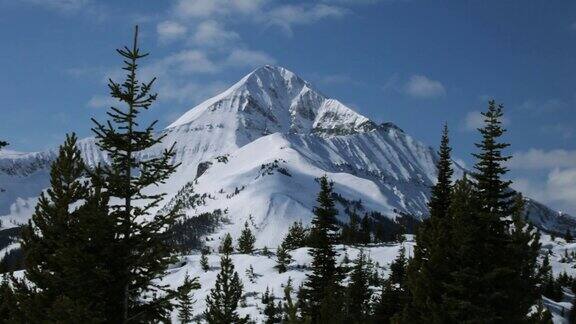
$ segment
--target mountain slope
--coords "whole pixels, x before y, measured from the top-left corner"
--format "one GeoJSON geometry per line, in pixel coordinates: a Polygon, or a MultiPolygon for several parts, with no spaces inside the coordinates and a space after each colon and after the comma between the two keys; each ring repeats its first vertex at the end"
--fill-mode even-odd
{"type": "MultiPolygon", "coordinates": [[[[175,163],[182,163],[174,176],[165,184],[153,189],[167,192],[166,208],[174,205],[176,201],[188,201],[186,213],[189,217],[217,210],[225,211],[229,220],[214,237],[227,230],[237,237],[245,221],[249,221],[257,230],[258,246],[277,244],[290,224],[299,219],[309,223],[317,189],[315,179],[326,173],[334,183],[336,192],[344,198],[340,200],[341,220],[348,220],[343,210],[347,203],[354,201],[365,211],[377,211],[390,218],[394,218],[400,213],[407,213],[418,219],[426,217],[426,206],[430,187],[435,181],[435,162],[437,158],[434,150],[413,138],[391,123],[378,124],[355,112],[338,101],[327,97],[292,72],[280,67],[266,66],[252,72],[224,92],[194,107],[161,132],[166,137],[163,143],[143,153],[140,158],[154,156],[176,142],[175,163]]],[[[57,153],[53,151],[30,153],[0,152],[0,184],[5,190],[0,196],[0,217],[6,227],[27,220],[31,214],[38,193],[48,185],[48,166],[57,153]]],[[[540,228],[561,232],[576,224],[572,217],[555,212],[536,202],[529,204],[528,215],[540,228]]],[[[87,162],[91,165],[106,163],[106,158],[97,149],[92,139],[84,139],[79,144],[87,162]]],[[[461,176],[464,170],[455,164],[456,176],[461,176]]]]}

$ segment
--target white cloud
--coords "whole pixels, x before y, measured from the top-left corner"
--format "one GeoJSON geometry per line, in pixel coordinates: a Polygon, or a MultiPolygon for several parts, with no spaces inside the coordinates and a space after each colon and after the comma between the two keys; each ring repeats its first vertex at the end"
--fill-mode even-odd
{"type": "Polygon", "coordinates": [[[36,5],[40,5],[48,8],[57,10],[62,11],[76,11],[90,4],[91,0],[20,0],[20,1],[36,5]]]}
{"type": "Polygon", "coordinates": [[[562,169],[556,168],[548,172],[546,179],[544,181],[530,180],[526,178],[518,178],[514,180],[512,187],[527,196],[554,207],[554,208],[572,215],[576,215],[576,167],[562,169]]]}
{"type": "Polygon", "coordinates": [[[445,88],[441,82],[434,80],[430,79],[423,75],[412,75],[409,79],[404,88],[405,91],[408,95],[419,98],[432,98],[444,96],[446,92],[445,88]]]}
{"type": "Polygon", "coordinates": [[[527,100],[522,103],[515,108],[520,111],[525,112],[529,112],[535,114],[546,113],[558,111],[568,107],[567,103],[559,99],[550,99],[543,101],[527,100]]]}
{"type": "Polygon", "coordinates": [[[157,31],[160,42],[168,42],[176,40],[181,38],[185,36],[187,30],[186,26],[174,21],[166,20],[167,21],[160,22],[157,26],[157,31]]]}
{"type": "MultiPolygon", "coordinates": [[[[480,111],[471,111],[466,114],[463,124],[461,125],[461,129],[465,131],[475,131],[479,128],[483,127],[484,125],[484,118],[480,111]]],[[[504,117],[503,116],[502,123],[505,126],[510,124],[510,120],[508,118],[504,117]]]]}
{"type": "Polygon", "coordinates": [[[467,113],[467,114],[464,121],[463,129],[469,131],[474,131],[480,128],[484,125],[484,117],[482,116],[480,111],[471,111],[467,113]]]}
{"type": "Polygon", "coordinates": [[[225,63],[229,66],[238,67],[254,67],[263,65],[268,64],[274,64],[275,60],[270,56],[264,52],[242,49],[234,49],[227,58],[225,63]]]}
{"type": "Polygon", "coordinates": [[[533,170],[548,170],[556,168],[565,168],[576,167],[576,150],[572,151],[560,149],[546,151],[538,149],[531,149],[524,152],[515,152],[512,159],[511,159],[508,164],[512,169],[533,170]]]}
{"type": "Polygon", "coordinates": [[[201,23],[196,27],[196,31],[192,37],[192,42],[197,45],[208,46],[212,46],[221,47],[240,39],[240,36],[236,32],[232,31],[226,30],[222,24],[216,21],[212,20],[208,20],[201,23]]]}
{"type": "Polygon", "coordinates": [[[108,108],[110,107],[118,104],[117,100],[109,96],[98,95],[94,95],[87,103],[87,107],[94,108],[108,108]]]}
{"type": "Polygon", "coordinates": [[[213,17],[217,15],[248,14],[258,11],[266,1],[262,0],[179,0],[174,10],[176,14],[182,17],[202,18],[213,17]]]}
{"type": "Polygon", "coordinates": [[[347,13],[347,10],[340,7],[322,4],[318,4],[313,6],[293,5],[285,5],[274,8],[268,12],[264,18],[268,24],[278,26],[291,35],[293,25],[301,25],[310,24],[326,18],[339,18],[343,16],[347,13]]]}

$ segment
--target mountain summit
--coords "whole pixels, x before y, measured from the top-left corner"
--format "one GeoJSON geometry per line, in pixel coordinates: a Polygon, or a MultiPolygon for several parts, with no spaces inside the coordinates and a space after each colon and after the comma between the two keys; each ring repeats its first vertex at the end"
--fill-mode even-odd
{"type": "MultiPolygon", "coordinates": [[[[416,140],[391,123],[378,124],[359,114],[338,101],[327,97],[293,72],[279,66],[264,66],[253,71],[228,89],[191,109],[161,132],[166,136],[162,144],[147,151],[141,158],[158,155],[163,149],[176,143],[175,163],[182,163],[175,174],[166,184],[150,190],[160,190],[168,193],[163,209],[178,204],[184,206],[187,217],[210,214],[222,215],[226,220],[218,225],[216,232],[205,235],[217,237],[225,231],[237,237],[247,220],[255,229],[258,245],[276,246],[293,221],[302,220],[305,224],[310,221],[318,187],[315,180],[325,174],[334,182],[341,222],[349,221],[345,211],[354,208],[360,213],[378,212],[383,218],[394,219],[402,214],[418,219],[426,218],[429,190],[435,181],[437,156],[433,149],[416,140]]],[[[26,221],[32,213],[39,192],[48,186],[48,167],[55,156],[54,151],[0,155],[0,184],[4,191],[0,196],[0,217],[5,228],[26,221]]],[[[531,200],[527,209],[528,217],[541,228],[561,232],[576,224],[574,218],[556,212],[531,200]]],[[[107,159],[96,148],[92,139],[86,139],[79,144],[88,164],[105,163],[107,159]]],[[[457,177],[465,171],[455,163],[457,177]]]]}

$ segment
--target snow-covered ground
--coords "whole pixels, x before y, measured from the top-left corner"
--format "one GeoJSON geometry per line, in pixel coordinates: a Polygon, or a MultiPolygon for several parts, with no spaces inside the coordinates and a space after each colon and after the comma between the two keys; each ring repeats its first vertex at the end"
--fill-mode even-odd
{"type": "MultiPolygon", "coordinates": [[[[307,248],[301,248],[290,252],[293,260],[289,267],[287,272],[279,274],[275,267],[276,259],[274,255],[270,256],[263,255],[258,251],[252,255],[240,254],[233,254],[232,257],[235,267],[244,285],[245,304],[237,311],[242,315],[248,315],[259,324],[267,318],[263,313],[265,306],[261,303],[261,298],[267,287],[274,292],[278,302],[282,299],[284,286],[290,277],[294,288],[298,288],[305,280],[311,260],[307,248]],[[256,275],[255,280],[251,281],[246,271],[252,266],[256,275]]],[[[175,288],[182,283],[187,273],[192,277],[198,277],[202,287],[194,292],[194,314],[199,317],[204,310],[206,297],[214,285],[219,269],[220,255],[214,253],[209,255],[210,270],[206,272],[201,269],[200,262],[200,254],[183,255],[181,264],[171,269],[163,281],[175,288]]],[[[355,259],[361,248],[368,255],[382,276],[389,276],[389,267],[399,253],[401,246],[405,247],[407,257],[411,257],[413,253],[414,241],[412,236],[407,235],[407,240],[400,244],[384,244],[364,246],[351,246],[337,245],[338,263],[342,264],[346,254],[351,263],[355,259]]],[[[563,272],[576,277],[576,260],[570,260],[566,263],[561,262],[565,250],[576,251],[576,243],[567,243],[561,238],[556,238],[553,242],[550,235],[543,234],[542,239],[541,260],[545,252],[551,251],[550,260],[555,277],[563,272]]],[[[559,303],[544,297],[542,303],[552,312],[554,324],[566,324],[570,311],[573,294],[565,290],[565,298],[559,303]]],[[[173,320],[177,323],[177,309],[173,314],[173,320]]],[[[371,287],[377,292],[381,287],[371,287]]]]}
{"type": "MultiPolygon", "coordinates": [[[[251,255],[241,254],[233,254],[231,257],[234,263],[235,269],[239,274],[244,286],[245,305],[237,310],[240,315],[248,315],[257,323],[263,323],[267,317],[263,314],[265,306],[261,301],[262,295],[268,287],[274,294],[277,302],[282,300],[284,286],[290,277],[295,290],[304,282],[312,259],[308,253],[309,248],[301,248],[290,252],[293,259],[285,273],[277,273],[275,255],[268,256],[262,255],[260,250],[251,255]],[[246,271],[252,266],[254,270],[255,277],[252,281],[246,271]]],[[[175,288],[182,284],[187,273],[191,277],[198,277],[202,287],[194,292],[194,315],[198,316],[202,314],[206,306],[206,298],[214,284],[219,270],[220,254],[214,253],[209,255],[210,270],[206,272],[201,269],[200,262],[200,254],[193,254],[182,257],[182,264],[171,269],[163,281],[175,288]]],[[[414,242],[410,239],[401,244],[375,245],[363,247],[356,247],[340,245],[336,246],[338,253],[337,263],[342,264],[347,254],[351,266],[361,248],[375,264],[381,275],[389,275],[389,264],[394,260],[403,245],[406,249],[406,256],[412,255],[414,242]]],[[[173,319],[177,324],[177,309],[173,314],[173,319]]],[[[381,287],[373,287],[376,291],[381,287]]],[[[292,296],[296,301],[296,293],[292,296]]],[[[271,253],[276,250],[270,249],[271,253]]]]}

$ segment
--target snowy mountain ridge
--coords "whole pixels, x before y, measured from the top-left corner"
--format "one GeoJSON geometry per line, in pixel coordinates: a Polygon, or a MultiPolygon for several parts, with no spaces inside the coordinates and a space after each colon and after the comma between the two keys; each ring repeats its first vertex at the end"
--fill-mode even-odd
{"type": "MultiPolygon", "coordinates": [[[[327,97],[297,75],[281,67],[264,66],[247,75],[227,90],[191,109],[161,132],[166,137],[162,143],[142,153],[141,158],[153,156],[175,143],[176,155],[173,162],[181,164],[174,175],[157,189],[168,193],[165,204],[178,199],[189,202],[185,211],[188,217],[217,210],[225,211],[230,222],[221,225],[214,238],[227,231],[237,238],[246,220],[255,228],[258,246],[276,246],[293,220],[301,220],[306,224],[311,220],[317,187],[315,179],[325,174],[334,182],[336,192],[346,200],[339,203],[341,221],[348,221],[348,216],[343,212],[346,202],[360,202],[361,212],[377,211],[393,220],[400,213],[409,214],[418,219],[426,218],[429,189],[435,182],[437,156],[433,149],[413,138],[391,123],[378,124],[359,114],[338,101],[327,97]]],[[[48,186],[49,163],[56,157],[56,150],[34,153],[17,153],[5,151],[0,153],[0,186],[4,191],[0,196],[0,218],[6,227],[26,221],[32,213],[38,193],[48,186]]],[[[561,232],[576,225],[574,218],[556,212],[536,202],[529,202],[527,210],[529,218],[541,228],[561,232]]],[[[107,162],[92,138],[80,140],[79,146],[88,165],[107,162]]],[[[456,164],[456,176],[461,176],[465,170],[456,164]]]]}

